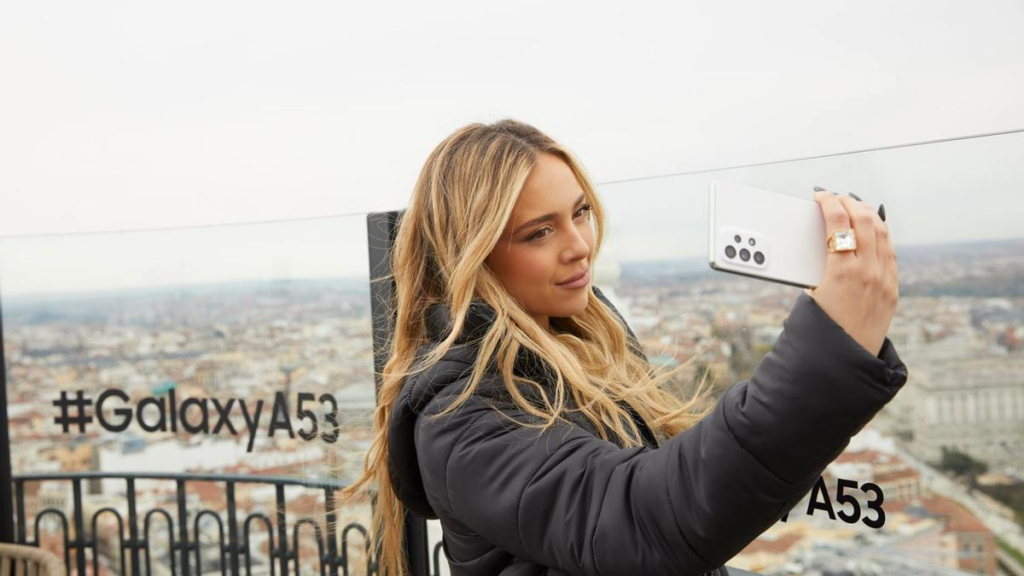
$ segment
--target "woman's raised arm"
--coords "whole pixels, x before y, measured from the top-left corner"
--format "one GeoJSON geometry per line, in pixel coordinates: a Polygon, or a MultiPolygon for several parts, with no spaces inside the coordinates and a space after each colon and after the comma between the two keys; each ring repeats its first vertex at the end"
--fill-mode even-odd
{"type": "MultiPolygon", "coordinates": [[[[513,555],[573,574],[701,574],[724,564],[783,515],[810,490],[822,471],[907,381],[907,371],[888,338],[877,357],[854,340],[803,292],[784,324],[784,331],[750,378],[729,388],[707,418],[653,450],[645,447],[624,449],[595,437],[579,427],[563,424],[543,432],[514,425],[494,409],[520,420],[526,417],[514,407],[475,397],[449,416],[432,422],[422,416],[417,420],[415,440],[426,490],[435,509],[513,555]]],[[[448,549],[453,564],[474,563],[473,550],[448,549]]],[[[438,413],[445,403],[440,397],[427,407],[426,414],[438,413]]]]}

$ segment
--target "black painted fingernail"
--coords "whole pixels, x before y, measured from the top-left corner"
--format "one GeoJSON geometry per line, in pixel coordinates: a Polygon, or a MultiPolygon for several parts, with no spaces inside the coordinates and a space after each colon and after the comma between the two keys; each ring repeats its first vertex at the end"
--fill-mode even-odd
{"type": "Polygon", "coordinates": [[[814,191],[819,192],[824,192],[825,190],[825,189],[818,186],[814,186],[813,189],[814,191]]]}
{"type": "Polygon", "coordinates": [[[882,221],[886,221],[886,215],[885,213],[884,204],[881,204],[879,208],[878,213],[882,221]]]}
{"type": "Polygon", "coordinates": [[[851,192],[846,193],[851,197],[858,201],[862,201],[862,199],[853,193],[851,192]]]}

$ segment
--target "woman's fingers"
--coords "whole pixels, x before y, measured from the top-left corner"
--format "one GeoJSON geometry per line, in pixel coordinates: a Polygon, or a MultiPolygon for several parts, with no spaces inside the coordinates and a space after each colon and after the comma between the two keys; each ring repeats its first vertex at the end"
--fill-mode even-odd
{"type": "Polygon", "coordinates": [[[840,229],[853,229],[856,236],[857,248],[852,251],[828,253],[823,277],[820,283],[810,294],[823,310],[857,342],[868,351],[877,355],[883,344],[894,310],[897,297],[896,280],[887,228],[872,207],[851,197],[818,192],[814,198],[822,209],[826,230],[829,235],[840,229]]]}
{"type": "Polygon", "coordinates": [[[874,206],[864,201],[854,193],[848,192],[847,194],[868,208],[872,214],[876,233],[876,248],[878,256],[878,260],[882,265],[885,273],[888,273],[890,268],[887,264],[890,259],[895,257],[889,237],[887,224],[882,216],[884,213],[884,209],[875,210],[874,206]]]}
{"type": "Polygon", "coordinates": [[[898,278],[897,257],[889,230],[888,226],[876,213],[876,227],[878,242],[878,252],[880,261],[882,265],[884,277],[886,284],[890,291],[891,302],[894,306],[898,299],[898,278]]]}
{"type": "MultiPolygon", "coordinates": [[[[815,200],[821,207],[828,236],[837,229],[851,228],[855,231],[857,246],[851,259],[864,266],[862,273],[872,274],[881,280],[882,285],[897,282],[896,257],[889,234],[887,225],[871,205],[850,194],[846,196],[832,194],[824,190],[815,192],[815,200]]],[[[843,252],[829,253],[833,258],[846,256],[843,252]]]]}
{"type": "MultiPolygon", "coordinates": [[[[834,196],[827,192],[816,192],[815,199],[820,205],[825,223],[826,233],[825,242],[834,231],[845,229],[854,228],[851,217],[847,209],[840,200],[838,196],[834,196]]],[[[828,256],[830,260],[849,257],[854,260],[857,257],[856,252],[829,252],[828,256]]],[[[858,237],[858,252],[860,248],[858,237]]]]}
{"type": "MultiPolygon", "coordinates": [[[[882,278],[882,284],[887,286],[891,282],[894,289],[898,286],[898,273],[896,263],[896,255],[889,231],[889,227],[872,205],[862,202],[858,202],[866,207],[871,216],[875,231],[876,252],[882,278]]],[[[861,200],[851,193],[850,196],[858,200],[861,200]]]]}
{"type": "Polygon", "coordinates": [[[882,272],[884,282],[895,282],[895,254],[887,225],[876,212],[872,208],[872,214],[876,232],[876,237],[877,253],[882,272]]]}
{"type": "Polygon", "coordinates": [[[856,236],[857,247],[856,252],[860,264],[865,264],[871,272],[880,276],[882,265],[878,257],[875,225],[874,218],[878,216],[873,213],[869,206],[850,197],[842,196],[836,196],[847,212],[856,236]]]}
{"type": "Polygon", "coordinates": [[[860,256],[866,258],[868,254],[874,254],[874,270],[868,273],[877,278],[881,291],[880,295],[889,306],[894,310],[898,302],[898,272],[896,262],[896,256],[887,225],[873,207],[863,202],[855,202],[849,199],[840,200],[851,211],[852,221],[857,222],[863,222],[864,234],[857,227],[858,245],[858,252],[861,252],[860,238],[864,237],[868,240],[862,245],[865,250],[860,256]],[[873,249],[867,245],[872,242],[875,244],[873,249]]]}

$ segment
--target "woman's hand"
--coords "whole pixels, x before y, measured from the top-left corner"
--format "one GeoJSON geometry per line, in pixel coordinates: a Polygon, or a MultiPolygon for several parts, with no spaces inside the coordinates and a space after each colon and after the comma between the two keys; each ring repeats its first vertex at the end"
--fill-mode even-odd
{"type": "Polygon", "coordinates": [[[898,302],[898,285],[897,258],[891,242],[887,226],[871,206],[851,198],[818,191],[813,198],[821,207],[826,227],[826,236],[836,229],[854,228],[857,246],[854,251],[828,253],[823,277],[819,286],[805,292],[812,297],[821,308],[856,341],[875,356],[879,354],[898,302]]]}

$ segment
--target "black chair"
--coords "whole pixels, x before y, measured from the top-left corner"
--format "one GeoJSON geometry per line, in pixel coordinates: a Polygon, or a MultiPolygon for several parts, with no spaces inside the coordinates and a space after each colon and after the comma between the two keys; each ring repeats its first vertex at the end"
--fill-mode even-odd
{"type": "MultiPolygon", "coordinates": [[[[371,282],[370,287],[374,358],[375,386],[375,398],[379,399],[379,392],[382,382],[380,377],[387,359],[384,348],[387,337],[393,330],[394,318],[388,314],[389,304],[395,296],[395,286],[393,280],[385,281],[379,280],[391,274],[390,255],[400,217],[404,210],[367,214],[367,222],[370,276],[371,282]]],[[[425,519],[407,510],[405,522],[405,547],[409,556],[409,563],[413,576],[428,576],[430,572],[427,527],[425,519]]]]}

